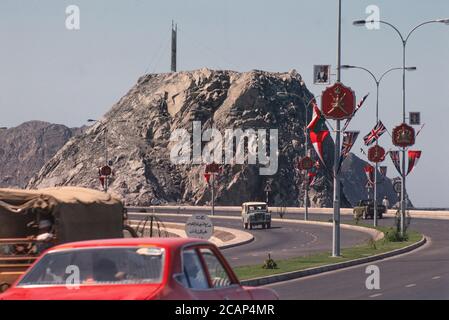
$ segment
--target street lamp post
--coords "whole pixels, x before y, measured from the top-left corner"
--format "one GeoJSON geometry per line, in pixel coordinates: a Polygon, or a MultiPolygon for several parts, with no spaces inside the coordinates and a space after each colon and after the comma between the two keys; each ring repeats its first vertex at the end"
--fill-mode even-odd
{"type": "MultiPolygon", "coordinates": [[[[379,120],[379,92],[380,84],[383,78],[389,73],[396,70],[401,70],[404,68],[392,68],[386,71],[378,78],[369,69],[362,67],[350,65],[342,65],[340,69],[358,69],[363,70],[371,75],[371,76],[375,82],[376,86],[376,124],[379,120]]],[[[378,210],[377,205],[377,183],[378,177],[377,173],[378,169],[378,164],[376,161],[375,165],[374,180],[373,192],[374,210],[374,226],[377,227],[377,214],[378,210]]],[[[413,71],[417,69],[416,67],[407,67],[406,70],[409,71],[413,71]]],[[[376,138],[376,146],[378,145],[378,141],[376,138]]],[[[368,192],[368,198],[369,196],[369,190],[368,192]]]]}
{"type": "MultiPolygon", "coordinates": [[[[340,243],[341,239],[340,234],[340,178],[339,169],[338,165],[340,157],[340,149],[341,127],[341,120],[336,120],[336,130],[335,142],[333,174],[334,178],[333,185],[333,232],[332,257],[340,257],[340,243]]],[[[342,1],[338,0],[338,13],[337,36],[337,76],[336,81],[337,83],[341,82],[341,45],[342,5],[342,1]]]]}
{"type": "MultiPolygon", "coordinates": [[[[374,23],[379,23],[384,24],[390,27],[396,31],[400,38],[402,43],[402,60],[403,64],[402,99],[402,108],[403,113],[402,120],[404,124],[406,121],[406,116],[405,112],[406,108],[406,67],[406,47],[409,39],[412,33],[419,28],[425,25],[435,23],[443,23],[449,26],[449,19],[438,19],[424,22],[412,28],[410,32],[404,37],[397,27],[390,23],[382,20],[374,21],[376,20],[357,20],[352,23],[356,26],[363,26],[367,24],[374,23]]],[[[404,236],[405,230],[405,222],[406,200],[405,195],[406,189],[405,185],[406,175],[405,169],[406,153],[406,149],[402,148],[401,185],[401,221],[400,227],[401,235],[404,236]]]]}

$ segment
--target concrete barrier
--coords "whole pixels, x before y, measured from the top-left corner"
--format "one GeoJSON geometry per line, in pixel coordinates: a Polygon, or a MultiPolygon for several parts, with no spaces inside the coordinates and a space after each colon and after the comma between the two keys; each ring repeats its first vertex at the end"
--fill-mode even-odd
{"type": "MultiPolygon", "coordinates": [[[[128,207],[129,212],[139,212],[140,209],[150,213],[154,210],[168,211],[181,214],[185,211],[189,211],[193,210],[198,211],[211,211],[211,206],[152,206],[150,207],[128,207]]],[[[449,220],[449,211],[441,210],[409,210],[410,215],[412,218],[429,219],[438,219],[449,220]]],[[[333,208],[309,208],[311,214],[326,214],[333,215],[333,208]]],[[[241,212],[241,207],[237,206],[216,206],[215,211],[241,212]]],[[[300,214],[304,214],[304,207],[286,207],[286,213],[300,214]]],[[[353,215],[353,208],[341,208],[339,212],[343,215],[353,215]]],[[[393,217],[396,209],[389,209],[389,213],[384,216],[393,217]]],[[[268,207],[274,213],[281,208],[279,207],[268,207]]]]}

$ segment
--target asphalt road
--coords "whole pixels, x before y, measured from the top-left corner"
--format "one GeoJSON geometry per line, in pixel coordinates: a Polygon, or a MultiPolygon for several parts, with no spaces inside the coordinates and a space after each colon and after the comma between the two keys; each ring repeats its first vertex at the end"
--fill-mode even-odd
{"type": "MultiPolygon", "coordinates": [[[[281,299],[449,299],[449,221],[442,220],[413,219],[410,227],[421,232],[430,238],[430,242],[422,248],[402,256],[392,258],[372,263],[380,268],[380,290],[366,290],[365,282],[368,276],[365,272],[367,265],[357,266],[352,268],[295,280],[269,285],[280,295],[281,299]]],[[[391,219],[381,222],[391,224],[391,219]]]]}
{"type": "MultiPolygon", "coordinates": [[[[222,252],[232,266],[262,264],[267,257],[268,253],[271,253],[272,258],[276,260],[307,255],[316,252],[330,251],[332,240],[332,228],[314,225],[308,225],[289,223],[285,223],[273,221],[271,229],[264,229],[258,228],[251,230],[245,230],[254,236],[254,240],[247,244],[222,250],[222,252]]],[[[359,231],[346,230],[342,236],[342,247],[349,247],[366,242],[371,237],[367,234],[359,231]]],[[[241,220],[220,219],[212,217],[214,225],[230,228],[238,229],[242,229],[242,225],[241,220]]],[[[163,215],[160,220],[167,222],[185,222],[187,217],[168,216],[163,215]]],[[[130,218],[136,219],[140,216],[130,214],[130,218]]],[[[227,215],[237,215],[228,213],[227,215]]]]}
{"type": "MultiPolygon", "coordinates": [[[[366,280],[369,275],[365,273],[368,264],[300,279],[287,281],[274,284],[267,286],[273,289],[279,294],[281,299],[449,299],[449,220],[412,219],[411,228],[426,235],[430,241],[423,247],[410,253],[372,263],[380,268],[380,289],[368,290],[365,285],[366,280]]],[[[237,265],[247,260],[252,253],[265,253],[267,248],[272,249],[276,254],[281,253],[283,249],[287,249],[287,255],[300,253],[297,251],[290,251],[295,245],[291,242],[304,243],[309,239],[303,225],[297,225],[303,232],[295,232],[295,226],[281,224],[279,229],[272,230],[268,233],[262,230],[252,231],[257,240],[252,244],[225,250],[223,251],[233,265],[237,265]],[[235,257],[245,257],[237,263],[235,257]]],[[[314,251],[322,249],[328,250],[331,243],[329,229],[322,229],[316,232],[323,242],[309,248],[314,251]]],[[[310,219],[324,221],[331,219],[331,215],[314,213],[311,209],[310,219]]],[[[379,221],[381,225],[393,226],[394,221],[391,217],[379,221]]],[[[347,237],[350,231],[342,229],[342,237],[346,246],[350,244],[347,237]]],[[[285,218],[292,219],[303,219],[303,214],[286,214],[285,218]]],[[[216,214],[225,215],[238,215],[237,212],[220,211],[216,214]]],[[[351,220],[351,216],[342,215],[342,221],[351,220]]],[[[232,223],[228,221],[222,221],[224,226],[232,227],[232,223]]],[[[256,257],[250,257],[249,261],[257,261],[256,257]]]]}

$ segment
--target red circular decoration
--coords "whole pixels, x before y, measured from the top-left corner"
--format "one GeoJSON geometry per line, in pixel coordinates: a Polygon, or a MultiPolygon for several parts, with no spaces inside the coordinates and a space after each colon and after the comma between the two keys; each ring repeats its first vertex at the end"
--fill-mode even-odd
{"type": "Polygon", "coordinates": [[[385,149],[378,145],[376,145],[368,149],[368,160],[372,162],[377,163],[384,161],[385,157],[385,149]]]}
{"type": "Polygon", "coordinates": [[[323,115],[328,119],[341,120],[351,118],[353,113],[355,109],[356,101],[355,93],[353,92],[351,88],[344,86],[342,83],[338,82],[333,85],[329,87],[322,93],[322,97],[321,102],[323,115]]]}
{"type": "Polygon", "coordinates": [[[310,157],[306,156],[299,161],[298,165],[298,169],[303,170],[309,170],[313,167],[314,163],[312,159],[310,157]]]}
{"type": "Polygon", "coordinates": [[[403,148],[411,146],[415,144],[415,132],[414,128],[404,123],[402,123],[402,124],[394,128],[392,134],[392,141],[394,145],[399,147],[403,147],[403,148]]]}
{"type": "Polygon", "coordinates": [[[112,170],[111,167],[107,166],[103,166],[100,170],[100,174],[103,176],[109,176],[112,174],[112,170]]]}

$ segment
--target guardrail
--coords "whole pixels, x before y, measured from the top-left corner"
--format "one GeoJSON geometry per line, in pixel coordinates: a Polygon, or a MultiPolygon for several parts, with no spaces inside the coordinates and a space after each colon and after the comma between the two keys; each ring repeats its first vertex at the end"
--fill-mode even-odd
{"type": "MultiPolygon", "coordinates": [[[[176,213],[180,214],[192,211],[199,211],[203,212],[212,210],[209,206],[185,206],[179,205],[175,206],[171,205],[162,206],[158,205],[159,206],[138,207],[130,206],[126,208],[129,213],[176,213]]],[[[427,210],[408,209],[412,217],[423,218],[438,218],[449,219],[449,210],[439,210],[435,209],[427,210]]],[[[215,206],[215,211],[217,215],[220,211],[231,212],[241,212],[241,206],[215,206]]],[[[333,214],[333,208],[313,208],[309,208],[312,214],[333,214]]],[[[304,213],[304,207],[286,207],[286,213],[295,214],[304,213]]],[[[353,215],[353,208],[341,208],[340,212],[344,215],[353,215]]],[[[269,206],[269,210],[273,213],[277,210],[284,207],[277,207],[269,206]]],[[[393,213],[396,209],[390,207],[388,215],[391,216],[395,214],[393,213]]]]}

